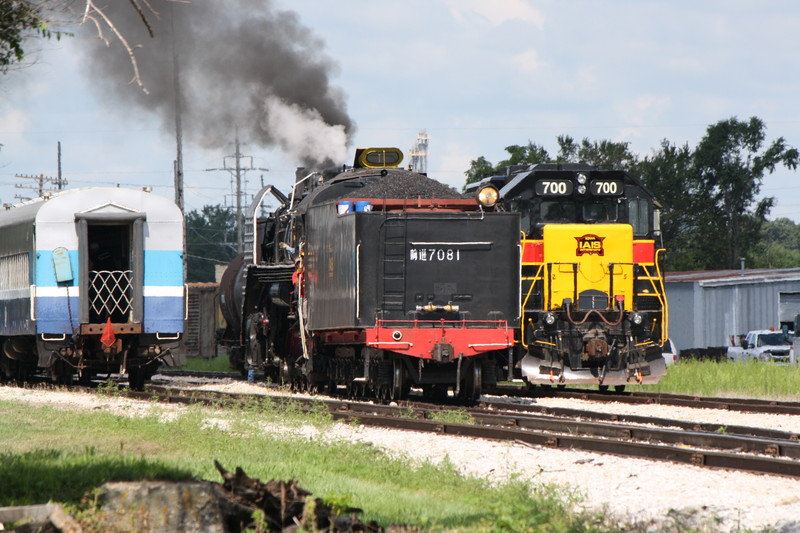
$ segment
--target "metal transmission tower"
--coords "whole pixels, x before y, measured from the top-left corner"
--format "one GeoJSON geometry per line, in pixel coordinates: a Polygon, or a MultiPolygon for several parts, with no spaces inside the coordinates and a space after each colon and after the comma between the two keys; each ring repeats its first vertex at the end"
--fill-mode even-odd
{"type": "Polygon", "coordinates": [[[237,253],[243,253],[242,205],[242,198],[247,196],[247,187],[246,172],[254,170],[268,171],[268,168],[253,167],[253,157],[244,155],[240,152],[240,143],[237,132],[235,140],[235,153],[224,157],[223,160],[223,167],[218,168],[204,169],[207,171],[218,171],[223,170],[231,173],[231,187],[235,202],[236,218],[237,249],[237,253]],[[241,160],[249,160],[249,165],[243,165],[241,160]],[[233,166],[230,166],[229,160],[233,159],[233,166]]]}
{"type": "Polygon", "coordinates": [[[427,174],[427,167],[428,145],[430,137],[425,130],[419,131],[419,133],[413,147],[409,151],[409,155],[411,158],[411,170],[423,174],[427,174]]]}

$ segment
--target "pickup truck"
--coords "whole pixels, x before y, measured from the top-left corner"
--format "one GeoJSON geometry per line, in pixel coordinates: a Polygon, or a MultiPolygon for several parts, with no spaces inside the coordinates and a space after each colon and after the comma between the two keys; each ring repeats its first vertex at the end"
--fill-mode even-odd
{"type": "Polygon", "coordinates": [[[746,361],[751,359],[765,361],[773,361],[777,363],[795,363],[795,357],[793,347],[794,334],[790,332],[786,333],[781,330],[771,330],[757,330],[748,332],[738,346],[734,345],[727,348],[727,359],[732,360],[746,361]]]}

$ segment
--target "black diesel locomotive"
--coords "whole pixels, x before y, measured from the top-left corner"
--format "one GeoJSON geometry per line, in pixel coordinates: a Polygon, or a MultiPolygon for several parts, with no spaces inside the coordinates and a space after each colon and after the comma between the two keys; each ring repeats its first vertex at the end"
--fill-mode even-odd
{"type": "Polygon", "coordinates": [[[661,265],[662,251],[659,218],[660,207],[649,191],[634,177],[624,171],[604,170],[582,164],[538,164],[509,167],[505,175],[491,177],[472,187],[477,190],[494,188],[503,209],[520,213],[522,218],[522,323],[518,339],[521,376],[531,384],[597,384],[603,389],[613,386],[619,390],[632,383],[657,383],[667,370],[660,351],[668,336],[668,315],[661,265]]]}
{"type": "Polygon", "coordinates": [[[468,402],[480,396],[482,387],[495,385],[501,367],[507,367],[519,318],[519,214],[499,213],[423,175],[399,168],[403,154],[397,149],[359,149],[353,167],[300,174],[289,197],[269,185],[258,194],[249,210],[245,254],[230,264],[220,283],[222,309],[227,325],[222,341],[229,345],[234,366],[243,371],[257,369],[282,382],[317,388],[346,387],[355,394],[371,393],[387,399],[403,398],[412,387],[421,387],[428,397],[443,397],[451,389],[468,402]],[[262,205],[269,194],[280,204],[272,214],[261,216],[262,205]]]}

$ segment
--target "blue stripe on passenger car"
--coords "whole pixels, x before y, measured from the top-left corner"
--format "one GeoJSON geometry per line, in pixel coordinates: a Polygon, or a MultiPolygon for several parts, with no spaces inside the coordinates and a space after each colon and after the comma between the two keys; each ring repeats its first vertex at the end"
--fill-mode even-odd
{"type": "MultiPolygon", "coordinates": [[[[183,253],[180,251],[144,250],[144,286],[183,286],[183,253]]],[[[35,285],[42,287],[48,287],[63,286],[67,284],[56,284],[55,271],[53,264],[53,253],[49,250],[37,250],[36,255],[35,285]]],[[[79,271],[78,250],[69,250],[68,254],[74,278],[68,285],[76,285],[79,271]]]]}

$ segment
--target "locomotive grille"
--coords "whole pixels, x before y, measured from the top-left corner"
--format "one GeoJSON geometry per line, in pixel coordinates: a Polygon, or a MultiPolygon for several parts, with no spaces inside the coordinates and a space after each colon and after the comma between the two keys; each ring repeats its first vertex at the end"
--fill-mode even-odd
{"type": "Polygon", "coordinates": [[[131,290],[133,271],[129,270],[111,271],[101,270],[103,271],[89,271],[89,278],[90,288],[89,295],[90,299],[89,304],[92,312],[99,317],[126,315],[131,311],[131,290]]]}
{"type": "Polygon", "coordinates": [[[657,296],[646,296],[638,295],[636,301],[636,309],[642,311],[657,311],[661,310],[661,302],[657,296]]]}

